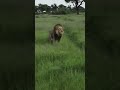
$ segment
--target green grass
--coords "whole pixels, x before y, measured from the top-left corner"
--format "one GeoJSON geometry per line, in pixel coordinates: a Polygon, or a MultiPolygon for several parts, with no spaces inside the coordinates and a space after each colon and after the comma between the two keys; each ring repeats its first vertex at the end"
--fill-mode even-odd
{"type": "Polygon", "coordinates": [[[35,31],[36,37],[35,51],[36,65],[35,70],[36,86],[36,90],[85,90],[85,17],[84,13],[80,15],[42,15],[35,18],[35,31]],[[48,39],[48,31],[52,29],[55,24],[56,24],[59,23],[63,24],[65,33],[64,34],[60,42],[53,45],[52,45],[47,41],[48,39]]]}

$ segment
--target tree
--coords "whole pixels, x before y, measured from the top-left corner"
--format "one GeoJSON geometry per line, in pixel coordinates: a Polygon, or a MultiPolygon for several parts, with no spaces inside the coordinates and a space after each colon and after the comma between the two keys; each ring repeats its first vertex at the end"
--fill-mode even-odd
{"type": "Polygon", "coordinates": [[[37,15],[41,13],[41,9],[40,11],[39,6],[35,6],[35,14],[37,15]]]}
{"type": "Polygon", "coordinates": [[[62,4],[61,3],[58,7],[58,12],[56,13],[61,14],[67,14],[68,12],[67,7],[62,4]]]}
{"type": "Polygon", "coordinates": [[[51,5],[52,12],[53,11],[57,11],[58,8],[56,4],[55,4],[51,5]]]}
{"type": "Polygon", "coordinates": [[[77,14],[79,14],[79,8],[81,4],[82,6],[82,3],[86,0],[64,0],[68,3],[70,2],[74,4],[75,4],[75,9],[76,7],[77,14]]]}
{"type": "Polygon", "coordinates": [[[39,8],[43,13],[43,11],[47,11],[48,7],[48,5],[46,4],[39,4],[39,8]]]}
{"type": "Polygon", "coordinates": [[[60,8],[64,8],[65,9],[67,7],[62,4],[61,4],[57,7],[60,8]]]}
{"type": "Polygon", "coordinates": [[[71,11],[72,8],[71,5],[68,5],[67,9],[68,7],[71,11]]]}

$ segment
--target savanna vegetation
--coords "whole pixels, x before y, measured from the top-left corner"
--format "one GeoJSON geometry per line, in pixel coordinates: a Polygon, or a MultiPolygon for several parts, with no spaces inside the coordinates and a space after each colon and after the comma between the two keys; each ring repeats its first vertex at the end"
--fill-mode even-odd
{"type": "Polygon", "coordinates": [[[65,14],[63,15],[67,14],[76,13],[79,15],[80,12],[85,12],[85,8],[84,8],[80,5],[84,4],[82,3],[86,1],[84,0],[65,0],[65,2],[70,3],[74,4],[73,5],[73,7],[70,5],[66,6],[62,4],[61,4],[57,6],[57,4],[53,4],[50,6],[46,4],[41,4],[41,3],[35,6],[35,14],[38,14],[36,15],[41,14],[52,14],[56,15],[65,14]]]}
{"type": "Polygon", "coordinates": [[[85,13],[80,13],[79,15],[75,14],[61,15],[36,15],[35,18],[35,37],[36,35],[35,42],[35,76],[36,82],[35,86],[36,90],[85,90],[85,13]],[[48,34],[49,30],[51,30],[56,23],[60,23],[63,24],[64,28],[64,34],[60,42],[61,43],[50,44],[48,41],[48,34]]]}

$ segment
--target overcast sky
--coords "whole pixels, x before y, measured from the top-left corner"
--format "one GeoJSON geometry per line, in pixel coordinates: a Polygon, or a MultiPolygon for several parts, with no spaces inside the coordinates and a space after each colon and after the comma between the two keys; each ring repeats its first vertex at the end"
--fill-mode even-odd
{"type": "MultiPolygon", "coordinates": [[[[65,0],[35,0],[35,5],[37,5],[41,3],[42,4],[46,4],[50,6],[52,4],[56,3],[58,5],[62,4],[66,6],[70,5],[73,6],[71,3],[66,3],[65,0]]],[[[85,4],[84,2],[81,6],[85,8],[85,4]]]]}

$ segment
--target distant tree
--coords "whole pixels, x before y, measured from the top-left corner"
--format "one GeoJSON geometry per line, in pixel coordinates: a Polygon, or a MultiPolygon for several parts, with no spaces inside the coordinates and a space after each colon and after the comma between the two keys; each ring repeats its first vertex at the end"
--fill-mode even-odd
{"type": "Polygon", "coordinates": [[[39,6],[35,6],[35,13],[36,15],[41,13],[41,9],[40,11],[39,6]]]}
{"type": "Polygon", "coordinates": [[[39,11],[40,9],[43,13],[43,11],[47,11],[48,7],[48,5],[46,4],[39,4],[39,11]]]}
{"type": "Polygon", "coordinates": [[[64,8],[65,9],[67,7],[62,4],[61,4],[57,7],[60,8],[64,8]]]}
{"type": "Polygon", "coordinates": [[[52,12],[53,11],[57,11],[58,7],[56,4],[52,4],[51,7],[52,12]]]}
{"type": "Polygon", "coordinates": [[[49,6],[47,6],[47,10],[46,10],[49,14],[51,10],[51,7],[49,6]]]}
{"type": "Polygon", "coordinates": [[[58,12],[56,13],[61,14],[67,14],[68,12],[67,7],[62,4],[61,3],[58,7],[58,12]]]}
{"type": "Polygon", "coordinates": [[[77,14],[79,14],[79,8],[81,4],[82,6],[82,3],[86,0],[64,0],[68,3],[70,2],[74,4],[75,4],[75,9],[76,7],[77,14]]]}
{"type": "Polygon", "coordinates": [[[72,9],[71,5],[67,5],[69,6],[67,8],[71,10],[72,9]]]}
{"type": "Polygon", "coordinates": [[[68,8],[69,12],[72,12],[72,9],[71,5],[68,5],[67,10],[68,8]]]}
{"type": "Polygon", "coordinates": [[[39,4],[38,8],[41,12],[46,13],[50,13],[51,9],[51,6],[49,6],[46,4],[39,4]]]}

